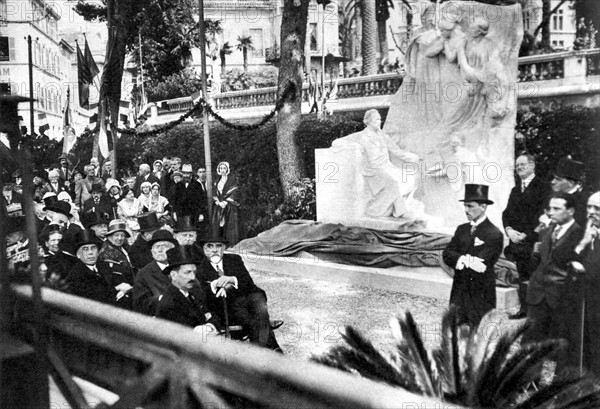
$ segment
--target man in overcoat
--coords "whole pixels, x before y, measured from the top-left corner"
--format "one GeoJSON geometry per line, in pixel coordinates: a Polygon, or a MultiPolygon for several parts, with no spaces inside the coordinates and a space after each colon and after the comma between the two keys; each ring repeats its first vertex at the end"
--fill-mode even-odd
{"type": "Polygon", "coordinates": [[[450,304],[458,307],[458,312],[463,322],[474,326],[478,325],[484,315],[496,306],[496,298],[495,285],[496,277],[494,266],[502,252],[503,244],[503,236],[500,230],[490,222],[485,214],[488,205],[493,204],[488,198],[488,186],[475,184],[465,184],[464,208],[465,213],[469,222],[458,226],[456,232],[443,252],[443,259],[446,264],[453,268],[455,272],[451,291],[450,304]]]}

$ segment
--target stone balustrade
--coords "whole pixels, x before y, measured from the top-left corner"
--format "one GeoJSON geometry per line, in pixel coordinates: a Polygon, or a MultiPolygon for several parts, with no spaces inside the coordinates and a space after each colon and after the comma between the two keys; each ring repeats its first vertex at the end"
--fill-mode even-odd
{"type": "MultiPolygon", "coordinates": [[[[519,60],[519,69],[517,81],[522,84],[535,83],[536,90],[542,91],[538,95],[550,95],[554,98],[562,94],[581,93],[581,91],[572,91],[573,85],[592,83],[592,87],[584,91],[589,94],[598,94],[597,79],[589,78],[600,75],[600,49],[592,49],[522,57],[519,60]]],[[[402,76],[395,73],[347,78],[339,78],[337,82],[336,111],[353,110],[358,106],[365,109],[388,107],[390,96],[395,94],[402,82],[402,76]],[[363,102],[357,105],[358,98],[363,102]]],[[[267,88],[212,94],[210,100],[216,111],[220,111],[223,116],[238,119],[260,117],[274,107],[277,97],[277,86],[267,88]]],[[[151,123],[158,124],[173,120],[193,106],[190,96],[150,104],[151,123]]],[[[304,83],[302,92],[303,112],[310,109],[308,83],[304,83]]],[[[519,92],[519,100],[532,99],[529,92],[519,92]]],[[[331,86],[328,80],[325,85],[327,89],[331,86]]]]}

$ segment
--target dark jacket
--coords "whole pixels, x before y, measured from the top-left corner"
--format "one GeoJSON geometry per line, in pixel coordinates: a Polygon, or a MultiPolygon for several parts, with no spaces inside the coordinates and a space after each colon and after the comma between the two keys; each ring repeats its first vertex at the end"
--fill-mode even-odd
{"type": "Polygon", "coordinates": [[[156,314],[160,296],[163,295],[168,287],[172,286],[170,278],[162,271],[156,261],[153,260],[138,272],[134,280],[133,291],[133,309],[138,312],[152,316],[156,314]]]}
{"type": "Polygon", "coordinates": [[[496,277],[494,266],[502,252],[503,244],[503,236],[499,229],[487,219],[479,224],[472,236],[470,231],[471,227],[470,223],[460,225],[449,243],[443,252],[443,260],[451,269],[455,267],[460,257],[467,254],[476,257],[482,258],[486,268],[486,272],[480,273],[466,267],[461,270],[455,270],[450,299],[450,304],[458,306],[464,319],[471,324],[477,325],[485,314],[496,307],[496,298],[495,285],[496,277]]]}
{"type": "Polygon", "coordinates": [[[87,265],[78,260],[66,277],[67,291],[71,294],[108,304],[117,305],[116,297],[117,291],[106,278],[110,275],[110,268],[107,263],[100,261],[96,263],[97,273],[92,272],[87,265]]]}
{"type": "Polygon", "coordinates": [[[197,288],[192,289],[190,293],[194,297],[194,302],[184,296],[182,292],[171,283],[166,289],[158,305],[157,310],[156,317],[175,322],[186,326],[193,327],[210,323],[215,324],[209,313],[205,303],[204,292],[197,288]]]}
{"type": "Polygon", "coordinates": [[[114,214],[112,209],[112,203],[110,199],[107,195],[103,194],[100,198],[99,202],[97,206],[92,196],[84,202],[81,211],[81,215],[89,212],[98,212],[102,213],[105,218],[110,219],[114,219],[114,214]]]}
{"type": "Polygon", "coordinates": [[[181,181],[176,184],[172,203],[174,212],[176,213],[178,218],[190,215],[194,223],[198,223],[198,218],[201,213],[207,218],[206,210],[207,206],[206,197],[200,183],[195,180],[191,180],[186,188],[185,182],[181,181]]]}
{"type": "Polygon", "coordinates": [[[143,238],[143,234],[140,233],[133,244],[131,246],[128,251],[132,264],[135,269],[140,270],[146,266],[150,263],[154,261],[152,257],[151,251],[151,247],[147,241],[143,238]]]}

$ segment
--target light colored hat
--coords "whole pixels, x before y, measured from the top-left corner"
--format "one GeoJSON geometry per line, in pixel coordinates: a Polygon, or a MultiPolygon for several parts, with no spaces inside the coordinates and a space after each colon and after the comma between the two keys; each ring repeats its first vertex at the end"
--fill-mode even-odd
{"type": "Polygon", "coordinates": [[[191,173],[193,172],[192,165],[190,164],[184,164],[181,169],[181,172],[184,173],[191,173]]]}
{"type": "Polygon", "coordinates": [[[150,182],[146,181],[144,181],[140,186],[140,188],[142,188],[146,187],[151,188],[152,184],[150,182]]]}
{"type": "Polygon", "coordinates": [[[111,188],[116,186],[117,187],[120,189],[120,185],[118,181],[116,179],[109,178],[106,182],[106,189],[108,192],[111,188]]]}
{"type": "Polygon", "coordinates": [[[115,219],[111,221],[110,221],[106,235],[107,236],[108,236],[117,232],[121,231],[126,233],[127,237],[131,237],[130,236],[127,230],[127,225],[125,221],[121,219],[115,219]]]}
{"type": "Polygon", "coordinates": [[[163,164],[162,160],[158,159],[154,161],[153,164],[154,166],[156,163],[160,163],[162,166],[163,164]]]}

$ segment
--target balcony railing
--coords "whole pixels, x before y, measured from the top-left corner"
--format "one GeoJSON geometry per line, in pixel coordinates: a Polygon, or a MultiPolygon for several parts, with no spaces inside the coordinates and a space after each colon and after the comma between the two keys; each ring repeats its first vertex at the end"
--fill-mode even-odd
{"type": "MultiPolygon", "coordinates": [[[[355,408],[446,407],[441,402],[305,361],[293,360],[274,352],[245,343],[219,339],[209,335],[193,332],[190,328],[48,289],[42,289],[42,297],[46,314],[41,322],[48,337],[48,354],[52,357],[51,362],[62,368],[63,375],[74,374],[117,394],[120,400],[111,407],[118,408],[151,407],[189,408],[202,406],[223,408],[238,407],[355,408]]],[[[24,312],[17,323],[20,330],[11,335],[29,341],[29,321],[27,311],[31,311],[32,291],[28,285],[13,285],[12,290],[24,312]]],[[[69,379],[64,379],[57,384],[69,385],[69,379]]],[[[68,400],[81,402],[83,395],[68,400]]]]}

